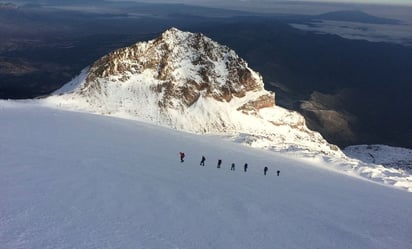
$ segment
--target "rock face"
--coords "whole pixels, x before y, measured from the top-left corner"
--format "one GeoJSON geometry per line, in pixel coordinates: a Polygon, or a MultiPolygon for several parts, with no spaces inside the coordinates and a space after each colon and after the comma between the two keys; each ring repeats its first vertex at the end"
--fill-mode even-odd
{"type": "MultiPolygon", "coordinates": [[[[151,77],[159,82],[151,89],[163,96],[158,103],[159,107],[166,108],[187,108],[194,104],[200,97],[209,97],[219,101],[229,102],[233,97],[243,98],[248,91],[260,91],[264,89],[261,77],[250,69],[245,61],[237,56],[234,51],[213,41],[201,34],[186,33],[173,28],[163,33],[159,38],[149,42],[135,44],[129,47],[116,50],[96,61],[89,70],[86,83],[81,90],[85,96],[92,94],[97,90],[101,90],[101,79],[109,79],[113,81],[126,82],[134,77],[132,75],[150,73],[151,77]],[[182,99],[177,107],[171,99],[182,99]]],[[[256,101],[247,105],[247,109],[253,108],[258,109],[274,105],[274,96],[270,93],[261,98],[262,102],[256,101]]]]}
{"type": "Polygon", "coordinates": [[[329,144],[317,133],[309,130],[306,126],[303,117],[296,113],[275,106],[274,93],[265,90],[261,76],[248,67],[247,63],[232,50],[215,42],[201,34],[184,32],[172,27],[156,39],[116,50],[98,60],[52,96],[44,100],[66,108],[142,120],[186,131],[198,133],[208,133],[231,134],[237,139],[257,147],[269,147],[276,150],[315,150],[327,153],[338,153],[336,147],[329,144]]]}
{"type": "Polygon", "coordinates": [[[356,117],[345,111],[341,103],[339,95],[330,95],[314,92],[309,100],[302,102],[299,108],[300,112],[305,116],[308,127],[314,130],[316,130],[323,134],[328,141],[335,141],[342,145],[353,144],[357,138],[353,129],[352,125],[357,123],[356,117]]]}

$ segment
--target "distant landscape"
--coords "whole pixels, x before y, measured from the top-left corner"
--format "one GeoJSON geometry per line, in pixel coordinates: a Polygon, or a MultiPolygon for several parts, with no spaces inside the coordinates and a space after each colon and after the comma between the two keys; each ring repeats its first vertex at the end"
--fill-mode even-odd
{"type": "Polygon", "coordinates": [[[0,91],[0,99],[20,99],[44,96],[59,88],[100,57],[115,49],[141,41],[152,39],[171,26],[193,32],[200,32],[233,49],[248,62],[251,67],[262,74],[266,89],[276,91],[276,104],[298,111],[304,115],[310,128],[320,131],[329,142],[343,147],[353,144],[368,144],[377,143],[412,148],[412,121],[410,117],[412,84],[412,40],[402,33],[395,42],[389,42],[384,34],[381,42],[374,41],[374,37],[355,37],[348,33],[341,35],[343,22],[349,22],[350,30],[363,28],[376,29],[378,24],[386,30],[393,26],[407,31],[409,23],[394,18],[373,16],[361,11],[334,11],[317,15],[254,13],[237,10],[227,10],[178,4],[120,3],[106,3],[94,8],[93,1],[87,2],[80,1],[76,6],[50,1],[46,4],[0,3],[0,91]],[[330,24],[341,26],[339,30],[331,30],[330,24]]]}

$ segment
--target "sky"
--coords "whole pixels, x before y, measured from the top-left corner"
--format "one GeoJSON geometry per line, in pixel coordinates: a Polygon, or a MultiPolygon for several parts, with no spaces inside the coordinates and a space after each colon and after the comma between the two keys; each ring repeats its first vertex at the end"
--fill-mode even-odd
{"type": "MultiPolygon", "coordinates": [[[[317,2],[331,2],[350,3],[368,3],[375,4],[373,3],[386,4],[412,4],[412,0],[317,0],[317,2]]],[[[304,1],[310,2],[314,2],[316,1],[310,0],[301,0],[304,1]]],[[[276,0],[271,0],[274,1],[278,1],[276,0]]],[[[285,0],[288,1],[292,1],[290,0],[285,0]]]]}
{"type": "MultiPolygon", "coordinates": [[[[190,4],[190,3],[194,4],[203,3],[201,4],[214,3],[227,4],[236,5],[237,3],[241,4],[250,3],[269,4],[279,2],[322,2],[326,3],[330,2],[337,3],[347,3],[354,4],[352,3],[375,4],[388,4],[392,5],[395,4],[412,5],[412,0],[128,0],[126,1],[144,2],[152,2],[175,3],[185,3],[190,4]]],[[[46,2],[41,0],[10,0],[8,1],[1,1],[4,2],[46,2]]],[[[124,1],[126,0],[94,0],[97,1],[124,1]]],[[[72,2],[80,2],[77,0],[73,0],[72,2]]],[[[71,2],[70,0],[67,0],[63,2],[71,2]]]]}
{"type": "MultiPolygon", "coordinates": [[[[305,2],[332,3],[363,4],[377,4],[400,5],[412,5],[412,0],[127,0],[125,1],[144,2],[171,3],[199,4],[204,5],[217,5],[221,6],[223,5],[234,6],[251,5],[255,4],[264,5],[271,5],[276,3],[299,2],[305,2]]],[[[7,2],[48,2],[49,1],[38,0],[8,0],[7,2]]],[[[69,2],[77,3],[80,1],[78,0],[66,0],[61,2],[71,3],[69,2]]],[[[110,1],[115,2],[124,1],[126,0],[93,0],[96,1],[110,1]]],[[[53,0],[48,0],[53,3],[53,0]]],[[[55,0],[54,0],[56,2],[60,2],[55,0]]]]}
{"type": "MultiPolygon", "coordinates": [[[[323,2],[328,3],[326,2],[343,3],[349,3],[354,4],[352,3],[374,4],[403,4],[412,5],[412,0],[300,0],[298,1],[305,2],[323,2]]],[[[231,0],[222,0],[218,1],[214,0],[157,0],[157,2],[174,2],[195,3],[193,4],[200,3],[216,2],[225,3],[232,4],[232,5],[238,2],[241,4],[249,2],[250,3],[256,2],[257,3],[268,3],[268,4],[276,2],[298,2],[295,0],[239,0],[235,1],[231,0]]]]}

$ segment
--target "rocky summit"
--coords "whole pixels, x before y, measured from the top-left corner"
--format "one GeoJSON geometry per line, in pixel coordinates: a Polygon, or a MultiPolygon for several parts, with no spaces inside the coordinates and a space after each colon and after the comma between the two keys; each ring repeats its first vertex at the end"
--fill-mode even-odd
{"type": "MultiPolygon", "coordinates": [[[[263,91],[263,83],[260,75],[251,70],[243,59],[239,58],[234,51],[213,41],[202,34],[184,32],[172,27],[156,39],[148,42],[135,44],[129,47],[114,51],[95,62],[90,69],[84,85],[81,91],[84,95],[88,95],[101,88],[101,80],[103,79],[115,82],[126,82],[132,79],[135,74],[150,75],[150,78],[158,81],[151,89],[163,96],[158,102],[160,108],[184,108],[192,105],[201,97],[210,97],[219,101],[229,102],[233,97],[243,98],[248,91],[263,91]],[[179,99],[182,101],[177,104],[170,99],[179,99]]],[[[274,96],[270,93],[266,93],[257,100],[241,108],[249,110],[253,107],[257,109],[274,105],[274,96]]]]}
{"type": "Polygon", "coordinates": [[[101,58],[82,71],[81,74],[45,100],[46,101],[66,108],[147,121],[164,126],[196,133],[208,133],[229,134],[237,140],[259,147],[270,148],[276,150],[290,150],[321,151],[325,153],[340,153],[336,147],[327,143],[319,134],[308,129],[302,116],[297,113],[275,106],[275,94],[265,90],[262,78],[259,74],[248,67],[247,63],[228,47],[220,44],[199,33],[184,32],[172,27],[153,40],[137,43],[129,47],[118,49],[101,58]]]}

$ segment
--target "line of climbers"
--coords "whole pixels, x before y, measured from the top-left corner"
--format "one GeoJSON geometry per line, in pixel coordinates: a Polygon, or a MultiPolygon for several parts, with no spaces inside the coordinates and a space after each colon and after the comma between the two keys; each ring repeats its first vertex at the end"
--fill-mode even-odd
{"type": "MultiPolygon", "coordinates": [[[[202,156],[200,163],[200,166],[205,166],[205,162],[206,160],[205,156],[202,156]]],[[[180,152],[180,159],[182,163],[184,162],[184,158],[185,156],[184,152],[180,152]]],[[[222,160],[220,159],[218,159],[217,164],[217,168],[221,168],[222,162],[222,160]]],[[[231,166],[230,170],[233,171],[235,171],[235,163],[232,163],[231,166]]],[[[248,166],[248,165],[246,162],[244,165],[244,172],[247,172],[248,166]]],[[[266,175],[268,171],[268,167],[265,166],[263,172],[264,170],[264,175],[266,175]]],[[[280,170],[279,170],[276,171],[278,177],[280,174],[280,170]]]]}

